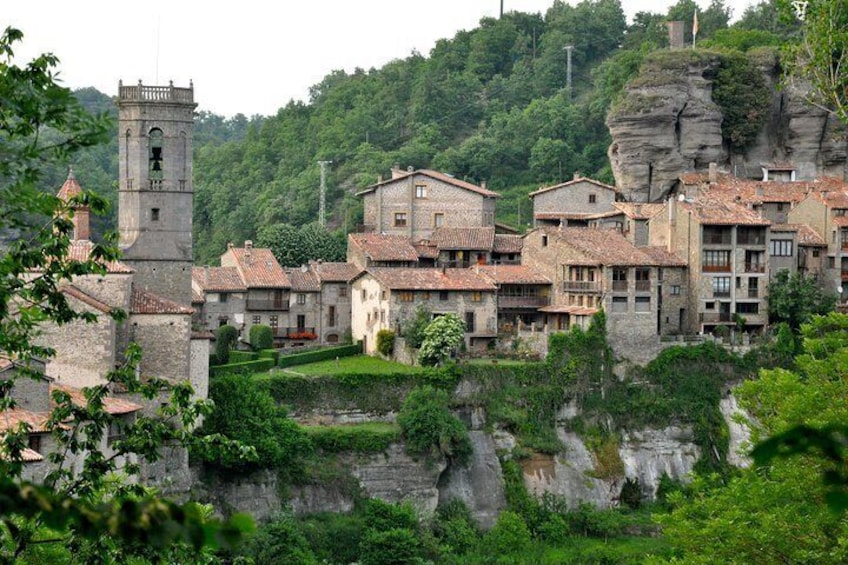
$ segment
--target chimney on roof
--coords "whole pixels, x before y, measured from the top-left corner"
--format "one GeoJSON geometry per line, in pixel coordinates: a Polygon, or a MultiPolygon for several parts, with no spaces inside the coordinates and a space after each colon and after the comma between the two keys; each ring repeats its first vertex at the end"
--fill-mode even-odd
{"type": "Polygon", "coordinates": [[[573,176],[573,180],[578,180],[580,177],[581,176],[579,171],[574,171],[573,176]]]}
{"type": "Polygon", "coordinates": [[[710,162],[708,171],[708,180],[710,184],[718,183],[718,171],[716,162],[710,162]]]}
{"type": "Polygon", "coordinates": [[[400,167],[400,163],[394,163],[391,169],[391,178],[394,179],[398,178],[404,175],[403,171],[400,167]]]}
{"type": "Polygon", "coordinates": [[[409,166],[408,166],[406,170],[410,173],[414,171],[414,169],[411,165],[409,166]]]}
{"type": "Polygon", "coordinates": [[[764,196],[764,190],[762,185],[757,185],[755,191],[756,196],[760,197],[764,196]]]}
{"type": "Polygon", "coordinates": [[[234,245],[232,242],[228,242],[227,247],[228,250],[233,249],[234,245]]]}
{"type": "Polygon", "coordinates": [[[486,180],[482,180],[480,184],[480,187],[484,189],[488,188],[487,187],[487,182],[486,180]]]}

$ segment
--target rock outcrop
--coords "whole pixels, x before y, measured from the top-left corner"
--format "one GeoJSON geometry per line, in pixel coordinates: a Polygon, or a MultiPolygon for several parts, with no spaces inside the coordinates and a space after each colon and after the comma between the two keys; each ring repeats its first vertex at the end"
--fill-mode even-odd
{"type": "Polygon", "coordinates": [[[770,111],[756,140],[741,153],[731,153],[722,138],[722,111],[712,98],[713,85],[720,62],[717,54],[688,50],[657,53],[642,68],[639,75],[626,86],[623,96],[612,108],[606,121],[613,140],[608,152],[616,184],[625,196],[634,201],[658,201],[676,186],[682,172],[706,172],[713,161],[722,169],[743,178],[762,179],[762,164],[788,162],[796,167],[798,179],[806,179],[824,176],[844,177],[846,173],[846,148],[845,127],[828,113],[805,102],[803,92],[795,88],[779,89],[780,71],[776,58],[763,53],[752,59],[757,65],[772,93],[770,111]]]}

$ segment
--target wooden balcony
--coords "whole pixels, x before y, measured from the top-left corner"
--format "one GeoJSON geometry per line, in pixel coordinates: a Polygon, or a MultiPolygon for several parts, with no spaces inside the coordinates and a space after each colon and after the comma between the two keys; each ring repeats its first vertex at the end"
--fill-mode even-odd
{"type": "Polygon", "coordinates": [[[498,296],[498,309],[535,309],[549,305],[549,298],[541,296],[498,296]]]}
{"type": "Polygon", "coordinates": [[[745,273],[765,273],[765,263],[745,263],[745,273]]]}
{"type": "Polygon", "coordinates": [[[730,263],[725,265],[702,265],[702,272],[731,272],[732,269],[730,263]]]}
{"type": "Polygon", "coordinates": [[[717,323],[732,322],[732,314],[728,312],[709,312],[707,313],[702,313],[699,315],[701,323],[717,323]]]}
{"type": "Polygon", "coordinates": [[[651,280],[636,280],[635,283],[635,292],[650,292],[651,288],[651,280]]]}
{"type": "Polygon", "coordinates": [[[614,280],[612,283],[612,290],[616,292],[628,292],[628,281],[624,280],[614,280]]]}
{"type": "Polygon", "coordinates": [[[601,286],[599,281],[563,281],[563,292],[597,293],[601,291],[601,286]]]}

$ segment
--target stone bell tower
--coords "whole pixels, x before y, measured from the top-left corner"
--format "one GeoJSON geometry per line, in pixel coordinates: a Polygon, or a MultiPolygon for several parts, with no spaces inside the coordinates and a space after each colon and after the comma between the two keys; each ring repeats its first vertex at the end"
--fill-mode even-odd
{"type": "Polygon", "coordinates": [[[120,247],[123,253],[123,262],[135,269],[134,284],[187,306],[191,303],[192,233],[193,192],[192,175],[192,137],[194,104],[192,83],[188,88],[170,86],[145,86],[140,81],[136,86],[125,86],[119,82],[119,219],[120,247]]]}

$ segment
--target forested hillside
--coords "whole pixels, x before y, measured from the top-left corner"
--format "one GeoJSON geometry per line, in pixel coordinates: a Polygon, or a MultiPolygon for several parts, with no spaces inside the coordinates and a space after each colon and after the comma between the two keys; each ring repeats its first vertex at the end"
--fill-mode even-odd
{"type": "MultiPolygon", "coordinates": [[[[540,185],[570,179],[575,172],[613,183],[607,155],[610,140],[605,120],[609,106],[649,52],[668,45],[663,22],[671,19],[691,22],[696,6],[692,0],[681,0],[664,14],[640,12],[628,26],[619,0],[584,0],[573,6],[556,0],[546,14],[507,13],[500,19],[484,18],[476,29],[458,32],[453,38],[440,40],[428,55],[413,53],[377,69],[332,72],[311,88],[309,102],[290,101],[274,116],[225,118],[200,111],[195,129],[195,255],[198,263],[215,263],[227,244],[255,238],[262,227],[284,223],[298,226],[315,221],[318,212],[319,160],[332,160],[328,183],[328,224],[332,230],[351,231],[361,220],[361,204],[353,193],[388,173],[392,165],[434,168],[474,182],[487,181],[489,187],[505,195],[499,203],[498,220],[522,228],[530,220],[530,204],[525,196],[540,185]],[[566,45],[573,45],[572,93],[566,87],[566,45]]],[[[748,49],[759,45],[777,45],[793,31],[777,21],[776,0],[766,1],[748,9],[732,28],[728,28],[731,12],[722,0],[716,0],[699,14],[698,47],[748,49]]],[[[88,153],[74,165],[83,186],[101,190],[114,199],[117,151],[114,143],[88,153]]],[[[110,108],[107,97],[89,89],[79,92],[88,108],[110,108]]],[[[60,186],[64,170],[51,175],[52,189],[60,186]]],[[[198,87],[197,98],[203,104],[202,87],[198,87]]]]}

